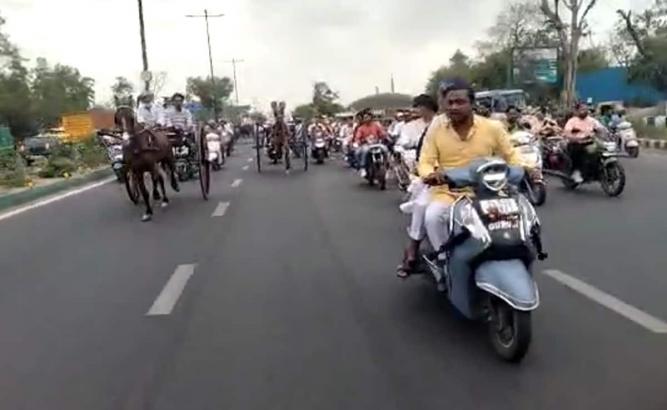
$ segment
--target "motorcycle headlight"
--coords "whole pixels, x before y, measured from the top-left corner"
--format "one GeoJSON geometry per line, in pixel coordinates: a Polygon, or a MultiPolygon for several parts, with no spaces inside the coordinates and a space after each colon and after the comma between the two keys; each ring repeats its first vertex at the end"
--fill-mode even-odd
{"type": "Polygon", "coordinates": [[[611,152],[616,151],[616,143],[614,142],[605,142],[604,145],[604,147],[606,150],[611,152]]]}
{"type": "Polygon", "coordinates": [[[50,149],[50,144],[48,143],[45,144],[45,149],[48,150],[50,149]]]}

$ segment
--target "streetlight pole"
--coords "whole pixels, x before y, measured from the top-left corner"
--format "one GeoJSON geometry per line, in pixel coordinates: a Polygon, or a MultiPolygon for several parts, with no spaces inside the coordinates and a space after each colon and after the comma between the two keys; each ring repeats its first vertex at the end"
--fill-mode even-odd
{"type": "Polygon", "coordinates": [[[238,107],[239,103],[239,95],[238,86],[237,75],[236,64],[244,62],[244,60],[242,59],[238,59],[232,58],[231,60],[227,60],[226,63],[231,63],[233,68],[233,76],[235,95],[236,104],[238,107]]]}
{"type": "Polygon", "coordinates": [[[208,49],[209,61],[210,75],[212,88],[213,104],[214,114],[217,120],[219,111],[215,87],[215,81],[213,64],[211,44],[210,37],[209,22],[209,18],[216,18],[223,17],[225,14],[209,14],[207,10],[208,9],[204,9],[204,15],[186,15],[186,17],[193,18],[204,18],[205,22],[208,49]]]}
{"type": "MultiPolygon", "coordinates": [[[[142,0],[138,0],[139,18],[140,32],[141,46],[142,50],[143,72],[146,73],[148,72],[148,62],[146,46],[145,31],[143,11],[143,7],[142,0]]],[[[149,91],[150,85],[150,80],[145,79],[145,91],[149,91]]]]}

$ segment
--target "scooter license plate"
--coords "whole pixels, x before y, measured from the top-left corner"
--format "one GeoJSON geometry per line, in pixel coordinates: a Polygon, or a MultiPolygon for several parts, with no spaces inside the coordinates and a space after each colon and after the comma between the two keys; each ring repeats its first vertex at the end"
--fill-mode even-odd
{"type": "Polygon", "coordinates": [[[517,201],[513,198],[496,198],[498,199],[480,200],[480,208],[483,214],[487,215],[492,213],[499,215],[510,215],[519,213],[519,207],[517,201]]]}

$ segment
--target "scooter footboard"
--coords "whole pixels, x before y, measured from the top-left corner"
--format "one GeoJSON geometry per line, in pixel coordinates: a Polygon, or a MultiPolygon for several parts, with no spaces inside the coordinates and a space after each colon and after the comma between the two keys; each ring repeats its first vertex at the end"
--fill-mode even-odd
{"type": "Polygon", "coordinates": [[[531,274],[528,270],[523,262],[519,260],[506,260],[504,261],[491,261],[483,263],[478,267],[475,273],[475,281],[478,288],[500,298],[515,309],[522,311],[530,311],[536,309],[539,304],[539,294],[537,286],[531,274]]]}

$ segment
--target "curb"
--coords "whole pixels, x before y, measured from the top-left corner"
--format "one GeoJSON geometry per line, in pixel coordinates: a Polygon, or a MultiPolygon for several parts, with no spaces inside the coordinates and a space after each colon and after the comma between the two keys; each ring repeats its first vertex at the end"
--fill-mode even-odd
{"type": "Polygon", "coordinates": [[[110,168],[106,167],[105,168],[96,170],[82,176],[78,176],[70,179],[57,182],[47,186],[30,189],[20,192],[3,196],[0,196],[0,210],[15,207],[35,200],[47,196],[72,188],[76,187],[100,180],[113,174],[113,172],[110,168]]]}
{"type": "Polygon", "coordinates": [[[643,138],[638,139],[640,144],[640,145],[646,148],[650,148],[663,150],[667,150],[667,140],[649,139],[643,138]]]}

